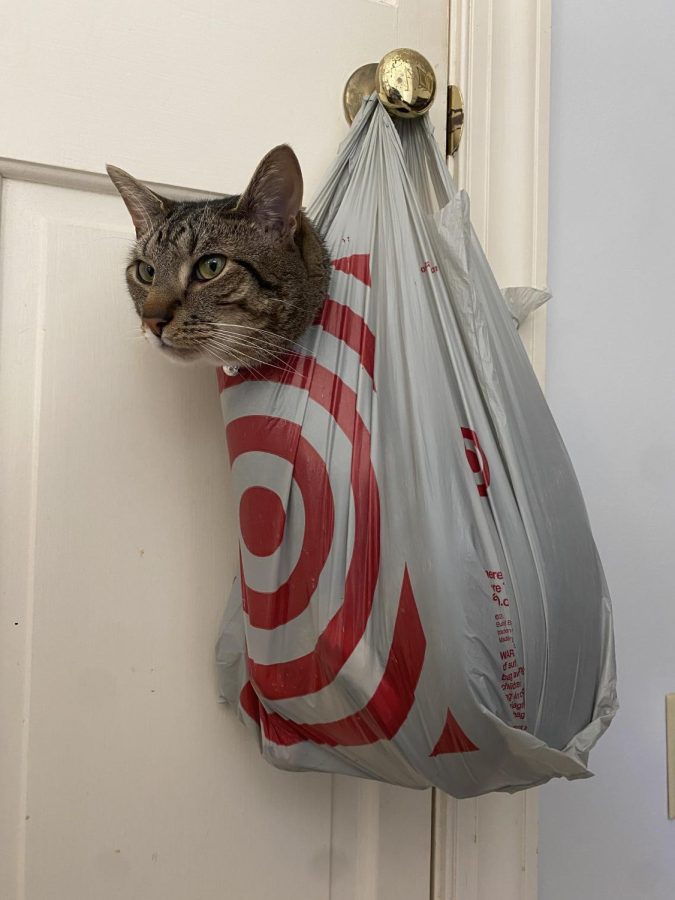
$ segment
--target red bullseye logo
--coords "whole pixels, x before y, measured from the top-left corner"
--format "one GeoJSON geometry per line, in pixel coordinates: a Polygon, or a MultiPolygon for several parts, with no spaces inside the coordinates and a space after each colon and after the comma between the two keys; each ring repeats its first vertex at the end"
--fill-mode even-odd
{"type": "MultiPolygon", "coordinates": [[[[245,416],[234,420],[227,426],[227,438],[231,464],[246,452],[266,452],[293,464],[293,476],[301,491],[305,508],[305,534],[297,563],[287,580],[273,591],[258,591],[249,586],[244,565],[241,572],[243,605],[252,627],[274,629],[299,616],[309,604],[329,552],[333,537],[334,507],[325,463],[301,433],[301,426],[286,420],[268,416],[245,416]]],[[[269,556],[282,543],[285,512],[282,507],[283,520],[279,541],[268,553],[256,553],[254,546],[271,547],[276,537],[261,533],[268,531],[267,517],[275,497],[281,506],[277,495],[268,489],[253,485],[244,492],[239,507],[244,501],[245,523],[240,519],[240,528],[244,542],[250,551],[258,556],[269,556]]],[[[296,371],[301,383],[308,376],[296,371]]],[[[297,357],[295,361],[300,366],[304,358],[297,357]]]]}
{"type": "MultiPolygon", "coordinates": [[[[271,384],[269,409],[278,410],[280,391],[293,389],[309,415],[316,408],[340,432],[343,449],[339,462],[332,460],[339,484],[351,488],[350,521],[351,553],[339,594],[340,604],[317,634],[313,648],[296,657],[272,662],[248,656],[249,681],[240,694],[241,709],[258,722],[268,740],[285,745],[307,740],[322,744],[352,746],[391,738],[400,728],[412,708],[427,646],[407,568],[403,570],[399,598],[377,596],[381,551],[379,488],[371,457],[371,434],[361,413],[364,389],[374,397],[375,337],[362,317],[337,300],[327,298],[318,326],[357,354],[364,378],[359,380],[359,394],[336,373],[311,356],[289,354],[282,367],[268,367],[231,376],[219,373],[221,391],[249,382],[259,391],[264,380],[271,384]],[[354,713],[324,722],[303,723],[270,711],[276,703],[306,697],[311,711],[311,695],[330,687],[362,640],[376,602],[397,603],[390,649],[379,684],[354,713]]],[[[242,601],[249,627],[268,632],[272,644],[278,629],[289,637],[297,619],[316,601],[319,583],[334,549],[336,506],[327,463],[308,440],[300,424],[277,415],[258,415],[252,402],[250,415],[245,409],[227,424],[227,441],[232,465],[249,454],[264,454],[292,467],[292,481],[304,508],[304,524],[293,553],[291,507],[268,484],[255,483],[255,465],[245,467],[246,479],[238,506],[241,542],[251,556],[242,555],[241,572],[242,601]],[[287,549],[296,561],[281,583],[266,592],[254,577],[260,565],[287,549]]],[[[369,257],[363,254],[334,261],[335,270],[370,285],[369,257]]]]}

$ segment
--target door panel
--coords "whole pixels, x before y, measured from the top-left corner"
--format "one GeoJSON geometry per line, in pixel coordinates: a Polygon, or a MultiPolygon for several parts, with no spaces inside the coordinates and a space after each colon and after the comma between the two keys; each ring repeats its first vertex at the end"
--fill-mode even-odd
{"type": "Polygon", "coordinates": [[[432,116],[441,133],[444,129],[444,85],[447,72],[448,0],[331,0],[253,0],[215,3],[204,0],[118,0],[110,4],[70,0],[58,5],[44,0],[14,0],[15,10],[4,15],[0,38],[0,113],[13,127],[3,130],[0,156],[100,172],[109,161],[149,180],[234,194],[243,188],[257,160],[276,143],[291,142],[303,166],[309,198],[346,132],[341,99],[344,84],[351,71],[399,46],[410,46],[424,53],[434,65],[441,88],[432,116]]]}
{"type": "MultiPolygon", "coordinates": [[[[0,144],[6,174],[0,220],[2,296],[0,399],[3,426],[1,585],[0,708],[4,742],[0,748],[0,895],[15,900],[242,898],[427,899],[429,881],[430,795],[328,776],[276,772],[261,761],[255,739],[216,698],[213,643],[235,564],[236,541],[221,417],[213,372],[171,367],[142,343],[123,281],[124,259],[131,236],[126,210],[107,182],[91,176],[110,161],[149,181],[220,192],[241,191],[260,157],[277,142],[291,142],[301,159],[308,201],[346,132],[340,101],[350,71],[398,46],[411,46],[428,55],[443,86],[447,70],[448,0],[345,0],[340,4],[307,0],[209,3],[203,0],[102,4],[15,0],[0,29],[0,116],[6,124],[0,144]]],[[[442,128],[443,90],[432,114],[442,128]]]]}
{"type": "Polygon", "coordinates": [[[0,239],[2,290],[0,409],[5,445],[0,472],[3,600],[1,719],[4,739],[0,769],[2,870],[0,896],[28,900],[238,898],[397,898],[428,898],[431,795],[327,776],[278,772],[261,760],[255,738],[217,698],[212,649],[235,564],[236,533],[230,508],[227,455],[214,371],[166,364],[145,346],[123,280],[124,259],[132,236],[126,211],[117,197],[8,179],[3,182],[0,239]]]}

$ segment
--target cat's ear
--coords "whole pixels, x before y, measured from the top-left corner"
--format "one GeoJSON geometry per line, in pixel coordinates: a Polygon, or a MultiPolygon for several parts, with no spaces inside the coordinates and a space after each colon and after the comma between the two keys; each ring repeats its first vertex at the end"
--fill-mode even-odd
{"type": "Polygon", "coordinates": [[[158,195],[123,170],[111,165],[106,166],[108,174],[121,196],[131,216],[138,237],[149,231],[160,218],[165,217],[172,205],[171,201],[158,195]]]}
{"type": "Polygon", "coordinates": [[[299,162],[293,150],[288,145],[280,145],[269,152],[259,164],[248,186],[240,198],[237,209],[266,229],[276,232],[282,237],[292,237],[296,227],[298,214],[302,205],[303,181],[299,162]]]}

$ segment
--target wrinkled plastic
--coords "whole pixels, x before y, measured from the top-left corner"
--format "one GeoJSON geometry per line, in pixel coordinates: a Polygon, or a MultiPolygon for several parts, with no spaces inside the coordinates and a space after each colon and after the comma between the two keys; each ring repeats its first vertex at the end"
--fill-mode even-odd
{"type": "Polygon", "coordinates": [[[457,797],[525,788],[558,776],[587,777],[587,755],[617,709],[610,600],[576,477],[520,339],[469,221],[468,197],[455,189],[424,120],[395,123],[374,99],[365,103],[308,213],[325,238],[334,267],[328,297],[318,322],[303,336],[297,352],[260,372],[218,373],[240,526],[241,569],[225,611],[217,649],[222,699],[238,706],[241,718],[258,732],[263,757],[280,768],[345,773],[419,788],[434,785],[457,797]]]}
{"type": "Polygon", "coordinates": [[[552,295],[550,291],[521,286],[519,287],[509,287],[502,289],[502,294],[509,310],[518,328],[522,325],[527,318],[537,309],[550,300],[552,295]]]}

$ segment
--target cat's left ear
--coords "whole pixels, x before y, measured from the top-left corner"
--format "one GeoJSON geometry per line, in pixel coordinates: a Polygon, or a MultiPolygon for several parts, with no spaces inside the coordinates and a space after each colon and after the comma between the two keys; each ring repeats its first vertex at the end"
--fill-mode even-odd
{"type": "Polygon", "coordinates": [[[259,164],[248,186],[240,198],[237,209],[266,229],[278,233],[280,237],[292,237],[297,224],[297,217],[302,205],[303,187],[303,178],[298,160],[292,149],[287,145],[280,145],[269,152],[259,164]]]}
{"type": "Polygon", "coordinates": [[[173,205],[171,201],[157,194],[123,170],[111,165],[106,166],[108,174],[124,201],[131,216],[136,232],[137,238],[151,230],[160,219],[166,216],[173,205]]]}

